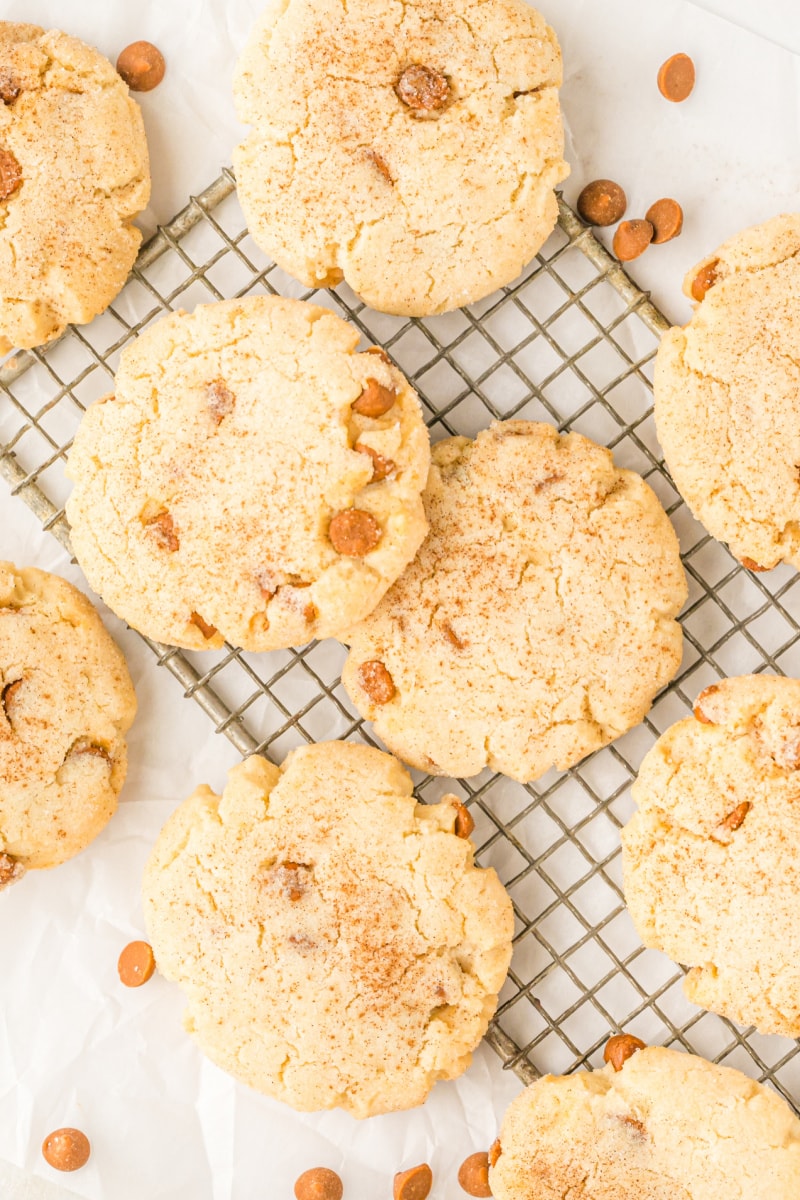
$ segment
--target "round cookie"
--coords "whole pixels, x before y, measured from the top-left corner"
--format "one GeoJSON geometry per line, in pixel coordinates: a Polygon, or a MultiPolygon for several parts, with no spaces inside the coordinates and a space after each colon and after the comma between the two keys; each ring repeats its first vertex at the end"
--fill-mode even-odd
{"type": "Polygon", "coordinates": [[[424,500],[431,531],[418,556],[372,614],[346,637],[351,648],[342,679],[360,713],[371,720],[391,751],[413,766],[434,773],[469,777],[488,767],[525,782],[537,779],[553,765],[565,769],[642,720],[658,690],[675,674],[681,659],[682,635],[675,618],[687,595],[676,536],[655,495],[637,474],[615,468],[610,452],[573,433],[561,437],[551,425],[513,421],[493,424],[473,441],[456,437],[436,444],[424,500]]]}
{"type": "Polygon", "coordinates": [[[331,286],[344,279],[373,309],[418,316],[446,311],[474,302],[515,279],[553,230],[559,213],[554,188],[567,176],[558,90],[562,77],[561,53],[553,31],[524,0],[406,0],[401,4],[372,0],[270,0],[240,60],[234,86],[239,117],[254,129],[233,155],[239,195],[252,236],[281,266],[309,287],[331,286]]]}
{"type": "Polygon", "coordinates": [[[495,1200],[671,1200],[793,1200],[800,1194],[800,1122],[780,1096],[736,1070],[714,1065],[700,1057],[662,1048],[645,1048],[632,1055],[617,1072],[613,1066],[563,1077],[547,1076],[531,1085],[509,1106],[489,1160],[496,1160],[488,1178],[495,1200]]]}
{"type": "Polygon", "coordinates": [[[728,544],[733,555],[751,570],[767,570],[784,561],[800,567],[800,235],[800,213],[778,217],[735,236],[687,275],[683,290],[699,303],[688,326],[667,331],[658,350],[654,383],[657,432],[673,479],[692,511],[714,537],[728,544]]]}
{"type": "Polygon", "coordinates": [[[114,811],[127,770],[125,734],[135,715],[136,699],[125,661],[88,599],[65,580],[35,569],[19,570],[8,562],[0,563],[0,889],[21,876],[27,868],[53,867],[78,853],[104,828],[114,811]]]}
{"type": "Polygon", "coordinates": [[[185,1026],[216,1064],[250,1085],[305,1112],[340,1107],[359,1118],[421,1104],[435,1081],[460,1075],[488,1025],[511,959],[512,905],[494,871],[475,868],[471,843],[462,835],[472,823],[453,796],[432,807],[414,801],[411,779],[396,760],[372,748],[332,741],[294,750],[280,769],[256,756],[231,769],[222,798],[203,786],[178,808],[162,831],[144,874],[144,904],[148,935],[162,974],[181,985],[188,999],[185,1026]]]}
{"type": "Polygon", "coordinates": [[[640,808],[622,831],[625,898],[644,945],[660,949],[675,961],[693,967],[683,985],[690,1001],[762,1032],[800,1038],[800,923],[798,919],[800,868],[795,850],[800,839],[800,681],[764,675],[727,679],[700,694],[693,717],[680,721],[664,733],[645,757],[631,794],[640,808]]]}
{"type": "Polygon", "coordinates": [[[429,440],[415,392],[382,352],[354,353],[359,332],[323,308],[275,297],[252,297],[199,307],[194,314],[176,313],[157,321],[124,351],[116,378],[116,394],[90,406],[76,435],[67,470],[76,485],[67,505],[75,553],[95,591],[136,629],[157,641],[197,649],[222,646],[224,638],[248,650],[269,650],[334,635],[369,613],[415,553],[427,530],[421,497],[429,461],[429,440]]]}
{"type": "Polygon", "coordinates": [[[148,203],[150,188],[148,155],[141,112],[110,62],[93,48],[64,33],[0,21],[0,352],[41,345],[62,334],[68,323],[85,323],[104,310],[120,291],[135,260],[142,234],[129,223],[148,203]]]}

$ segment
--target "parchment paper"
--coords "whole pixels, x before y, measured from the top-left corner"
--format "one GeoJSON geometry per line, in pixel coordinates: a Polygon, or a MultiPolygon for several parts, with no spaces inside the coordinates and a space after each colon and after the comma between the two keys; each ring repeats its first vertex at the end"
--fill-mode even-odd
{"type": "MultiPolygon", "coordinates": [[[[142,865],[166,816],[200,781],[219,789],[236,753],[132,634],[102,608],[108,627],[127,653],[141,708],[130,739],[130,769],[119,813],[85,854],[52,872],[32,873],[0,898],[0,1161],[0,1195],[6,1200],[52,1200],[66,1195],[102,1200],[288,1200],[300,1171],[323,1163],[341,1171],[349,1198],[389,1197],[393,1172],[427,1159],[436,1173],[435,1200],[462,1197],[454,1175],[464,1155],[489,1145],[506,1104],[521,1086],[488,1048],[479,1049],[472,1069],[457,1083],[439,1085],[423,1109],[358,1123],[339,1113],[303,1117],[236,1084],[202,1059],[180,1026],[181,996],[158,976],[137,992],[120,987],[116,959],[125,942],[143,933],[138,889],[142,865]],[[62,1180],[40,1157],[42,1137],[62,1124],[80,1126],[93,1142],[93,1156],[85,1169],[62,1180]]],[[[650,251],[629,269],[671,318],[683,321],[689,312],[679,288],[684,272],[723,239],[746,225],[800,205],[798,58],[780,46],[800,43],[795,0],[770,0],[754,13],[738,0],[706,0],[701,4],[644,0],[541,0],[540,6],[560,34],[565,57],[564,105],[568,121],[573,174],[564,191],[571,201],[589,178],[614,177],[627,189],[633,216],[664,194],[680,199],[687,217],[681,239],[650,251]],[[685,106],[670,105],[656,92],[655,75],[662,60],[679,49],[693,54],[698,66],[698,88],[685,106]]],[[[239,133],[229,94],[235,57],[260,6],[259,0],[4,0],[1,17],[62,27],[99,46],[113,60],[129,41],[145,37],[159,44],[169,62],[165,82],[141,98],[152,156],[154,196],[142,227],[166,220],[217,175],[239,133]]],[[[0,489],[0,557],[59,572],[85,588],[81,575],[20,502],[0,489]]]]}

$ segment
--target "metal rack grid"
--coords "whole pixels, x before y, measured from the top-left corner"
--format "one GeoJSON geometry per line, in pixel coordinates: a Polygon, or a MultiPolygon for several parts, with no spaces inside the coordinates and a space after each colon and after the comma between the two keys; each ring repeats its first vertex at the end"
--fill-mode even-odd
{"type": "MultiPolygon", "coordinates": [[[[683,972],[663,956],[640,946],[622,898],[618,831],[632,810],[628,789],[642,758],[660,732],[689,711],[699,690],[723,675],[763,670],[800,675],[797,574],[787,568],[752,577],[695,523],[664,470],[653,426],[650,381],[655,348],[667,323],[563,201],[557,230],[517,282],[469,309],[419,321],[373,313],[344,284],[332,292],[308,292],[266,259],[248,236],[230,171],[225,172],[143,248],[127,286],[106,314],[41,351],[19,354],[0,370],[0,475],[69,551],[69,531],[62,507],[68,490],[62,468],[85,405],[110,390],[120,352],[142,329],[166,310],[248,293],[273,292],[321,302],[355,323],[369,344],[379,342],[419,390],[433,439],[455,433],[473,435],[492,418],[540,419],[584,433],[612,449],[618,464],[639,471],[657,492],[680,536],[691,596],[684,611],[685,651],[681,670],[642,725],[564,774],[553,771],[528,787],[489,772],[467,782],[415,775],[419,797],[433,801],[446,790],[457,791],[472,808],[479,862],[496,867],[513,899],[517,919],[513,965],[487,1040],[525,1083],[546,1071],[564,1072],[599,1063],[609,1034],[622,1029],[655,1044],[678,1044],[773,1084],[797,1109],[800,1098],[800,1045],[788,1039],[758,1035],[690,1006],[679,987],[683,972]]],[[[264,655],[234,650],[189,654],[148,642],[155,655],[243,755],[257,750],[280,760],[293,745],[333,737],[372,740],[338,681],[344,650],[331,641],[264,655]]]]}

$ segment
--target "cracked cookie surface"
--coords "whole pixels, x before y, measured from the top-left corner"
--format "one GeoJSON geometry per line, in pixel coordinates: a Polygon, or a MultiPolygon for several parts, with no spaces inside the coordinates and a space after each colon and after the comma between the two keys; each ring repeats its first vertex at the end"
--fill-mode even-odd
{"type": "Polygon", "coordinates": [[[110,304],[126,282],[142,238],[130,221],[147,206],[150,190],[148,153],[141,113],[112,64],[94,48],[61,32],[45,32],[35,26],[0,22],[0,352],[41,345],[60,335],[68,323],[86,323],[110,304]]]}
{"type": "Polygon", "coordinates": [[[692,968],[683,987],[692,1002],[764,1032],[800,1038],[800,930],[797,919],[800,872],[796,851],[800,836],[800,681],[760,674],[724,680],[700,693],[693,717],[679,722],[664,733],[644,758],[631,794],[640,808],[622,831],[625,896],[632,918],[645,945],[661,950],[674,960],[692,968]]]}
{"type": "Polygon", "coordinates": [[[697,519],[749,569],[769,569],[785,561],[800,569],[800,245],[800,214],[780,216],[733,237],[687,275],[683,290],[699,303],[688,326],[667,331],[658,350],[654,382],[657,431],[673,480],[697,519]]]}
{"type": "Polygon", "coordinates": [[[371,720],[391,751],[415,767],[435,773],[470,776],[488,767],[525,782],[536,779],[552,766],[568,767],[642,720],[658,690],[672,678],[681,660],[682,633],[674,619],[687,595],[675,534],[655,495],[637,474],[615,468],[610,452],[577,434],[561,436],[549,425],[510,420],[494,423],[474,440],[455,438],[435,444],[424,502],[431,530],[417,557],[370,616],[345,637],[351,648],[342,679],[360,713],[371,720]]]}
{"type": "Polygon", "coordinates": [[[734,1069],[717,1066],[697,1056],[661,1048],[646,1048],[634,1054],[617,1073],[613,1067],[561,1077],[547,1076],[528,1087],[507,1109],[493,1154],[499,1154],[489,1178],[495,1200],[718,1200],[794,1200],[800,1193],[800,1123],[783,1098],[734,1069]]]}
{"type": "Polygon", "coordinates": [[[557,39],[541,16],[521,0],[315,0],[271,0],[239,62],[234,88],[240,119],[254,129],[233,155],[239,194],[252,237],[285,269],[308,286],[333,285],[344,279],[373,309],[418,316],[445,311],[474,302],[516,278],[553,230],[558,215],[554,188],[567,176],[558,92],[563,72],[557,39]]]}
{"type": "Polygon", "coordinates": [[[248,650],[276,649],[336,635],[370,611],[416,552],[427,528],[421,497],[429,461],[429,442],[416,393],[382,352],[355,353],[359,332],[325,309],[275,297],[253,297],[200,307],[193,314],[177,313],[157,321],[123,352],[114,394],[88,408],[69,456],[68,473],[77,484],[67,504],[74,551],[92,586],[113,610],[141,632],[161,642],[197,649],[219,647],[225,639],[248,650]]]}
{"type": "Polygon", "coordinates": [[[231,770],[222,797],[201,786],[165,825],[144,874],[145,919],[160,971],[183,988],[188,1001],[184,1024],[213,1062],[248,1084],[305,1112],[340,1106],[359,1118],[421,1104],[436,1080],[454,1078],[464,1070],[492,1015],[511,959],[512,905],[494,871],[474,867],[472,843],[454,833],[462,809],[454,803],[417,804],[410,779],[396,759],[363,745],[333,741],[293,750],[280,769],[256,755],[231,770]]]}
{"type": "Polygon", "coordinates": [[[125,734],[135,715],[136,699],[125,661],[88,599],[65,580],[36,569],[18,569],[8,562],[0,564],[0,888],[21,876],[26,868],[50,868],[77,854],[103,829],[115,810],[127,765],[125,734]]]}

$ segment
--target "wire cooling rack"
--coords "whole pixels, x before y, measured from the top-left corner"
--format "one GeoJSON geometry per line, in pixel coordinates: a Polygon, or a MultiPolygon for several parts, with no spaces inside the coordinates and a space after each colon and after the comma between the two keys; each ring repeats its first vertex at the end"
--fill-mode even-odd
{"type": "MultiPolygon", "coordinates": [[[[418,322],[368,310],[345,285],[324,293],[305,290],[265,258],[248,236],[230,172],[225,172],[143,248],[128,285],[105,314],[42,351],[19,354],[0,371],[0,473],[66,548],[71,549],[63,505],[68,489],[62,468],[84,407],[110,390],[121,349],[166,310],[251,293],[275,292],[318,302],[354,322],[368,344],[380,343],[419,391],[433,439],[455,433],[473,436],[493,418],[541,419],[580,432],[613,449],[617,464],[640,472],[658,494],[678,531],[691,592],[682,618],[686,648],[681,670],[642,725],[564,774],[553,771],[529,787],[488,772],[467,782],[415,775],[418,795],[428,801],[455,790],[472,809],[479,862],[496,867],[515,904],[516,932],[513,965],[487,1038],[507,1066],[528,1083],[545,1071],[560,1073],[599,1063],[607,1036],[623,1029],[652,1044],[678,1044],[773,1084],[796,1108],[800,1099],[800,1044],[747,1031],[689,1004],[681,990],[682,971],[661,954],[643,949],[625,908],[621,888],[619,829],[633,810],[628,789],[642,758],[660,732],[689,712],[695,694],[721,676],[763,670],[800,676],[799,575],[787,567],[756,577],[749,574],[691,518],[663,466],[653,424],[650,385],[655,349],[667,322],[562,201],[557,231],[518,281],[471,308],[418,322]]],[[[313,643],[302,649],[260,654],[235,651],[185,653],[150,642],[151,650],[243,755],[262,751],[279,762],[294,745],[336,737],[373,741],[338,681],[345,651],[334,642],[313,643]]]]}

